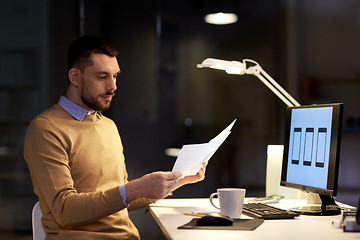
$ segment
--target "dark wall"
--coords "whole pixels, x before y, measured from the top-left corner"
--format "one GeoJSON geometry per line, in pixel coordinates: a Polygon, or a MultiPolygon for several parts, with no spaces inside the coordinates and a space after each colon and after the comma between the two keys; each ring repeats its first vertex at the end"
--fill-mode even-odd
{"type": "MultiPolygon", "coordinates": [[[[58,101],[60,95],[65,93],[67,86],[66,54],[69,42],[84,33],[106,37],[118,49],[121,72],[118,83],[118,89],[111,108],[104,113],[115,121],[121,134],[130,180],[153,171],[161,170],[170,171],[176,158],[164,155],[165,148],[190,143],[207,142],[236,118],[236,123],[230,136],[210,161],[206,179],[202,182],[176,190],[173,197],[206,197],[218,187],[245,187],[249,196],[261,196],[265,194],[266,149],[268,144],[283,144],[283,132],[285,105],[254,76],[234,76],[210,69],[197,69],[196,65],[208,57],[230,60],[254,59],[268,73],[303,104],[337,102],[345,102],[343,143],[341,153],[338,200],[351,204],[356,204],[360,190],[358,170],[360,111],[357,106],[359,101],[360,71],[358,58],[360,34],[358,11],[360,7],[356,1],[346,0],[295,1],[287,0],[268,1],[264,0],[232,0],[214,1],[196,0],[174,1],[151,0],[142,2],[109,0],[57,0],[53,1],[43,0],[23,1],[2,1],[0,9],[8,9],[1,16],[0,26],[4,33],[0,38],[0,98],[4,113],[0,118],[0,213],[1,231],[13,235],[31,231],[30,210],[36,199],[32,192],[30,178],[22,156],[23,137],[28,123],[37,114],[58,101]],[[239,17],[239,22],[226,26],[213,26],[203,22],[204,14],[220,10],[236,12],[239,17]],[[191,119],[192,127],[185,127],[185,119],[191,119]]],[[[132,217],[146,239],[158,239],[161,233],[154,231],[156,224],[151,225],[152,219],[141,212],[135,212],[132,217]]]]}

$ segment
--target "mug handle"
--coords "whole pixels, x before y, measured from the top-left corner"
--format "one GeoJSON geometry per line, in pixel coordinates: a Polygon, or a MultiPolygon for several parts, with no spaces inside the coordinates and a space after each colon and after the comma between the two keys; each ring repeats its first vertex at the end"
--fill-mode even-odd
{"type": "Polygon", "coordinates": [[[210,196],[210,199],[209,199],[212,206],[218,209],[220,209],[220,207],[218,207],[212,202],[214,201],[212,201],[215,196],[218,196],[218,194],[216,191],[214,194],[213,192],[210,196]]]}

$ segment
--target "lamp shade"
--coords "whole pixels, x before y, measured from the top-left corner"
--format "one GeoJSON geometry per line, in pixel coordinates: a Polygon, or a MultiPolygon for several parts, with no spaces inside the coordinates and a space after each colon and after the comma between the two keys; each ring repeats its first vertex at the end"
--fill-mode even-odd
{"type": "Polygon", "coordinates": [[[246,67],[244,63],[237,61],[229,61],[211,58],[206,58],[202,63],[197,65],[198,68],[201,68],[206,67],[225,71],[229,74],[236,74],[241,75],[245,73],[246,67]]]}

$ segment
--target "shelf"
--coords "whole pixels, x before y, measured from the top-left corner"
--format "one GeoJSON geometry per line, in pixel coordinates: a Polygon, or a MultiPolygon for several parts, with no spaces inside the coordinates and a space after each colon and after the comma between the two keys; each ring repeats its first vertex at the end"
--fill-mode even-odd
{"type": "Polygon", "coordinates": [[[0,127],[19,126],[23,126],[27,127],[31,120],[30,119],[28,120],[0,120],[0,127]]]}
{"type": "Polygon", "coordinates": [[[24,84],[8,85],[0,84],[0,91],[6,91],[10,90],[12,91],[21,90],[38,90],[38,85],[34,84],[24,84]]]}

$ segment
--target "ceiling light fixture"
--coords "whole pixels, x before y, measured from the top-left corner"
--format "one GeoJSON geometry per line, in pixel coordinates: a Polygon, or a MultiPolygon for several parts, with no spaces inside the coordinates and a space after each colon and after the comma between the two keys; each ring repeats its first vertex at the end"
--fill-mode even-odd
{"type": "Polygon", "coordinates": [[[231,24],[237,22],[238,18],[236,14],[230,13],[224,13],[221,12],[217,13],[207,14],[204,19],[206,23],[218,25],[222,25],[231,24]]]}

